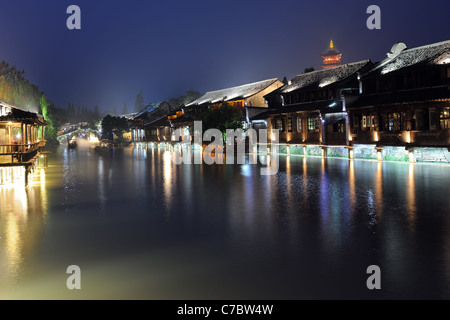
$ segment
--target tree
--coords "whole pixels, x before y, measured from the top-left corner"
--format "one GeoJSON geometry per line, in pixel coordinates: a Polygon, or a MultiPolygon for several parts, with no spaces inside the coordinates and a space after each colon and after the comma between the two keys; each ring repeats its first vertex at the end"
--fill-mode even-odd
{"type": "Polygon", "coordinates": [[[16,69],[16,66],[10,66],[6,61],[0,61],[0,99],[29,111],[37,113],[41,113],[46,121],[50,122],[50,124],[45,130],[46,133],[44,138],[50,143],[57,143],[56,136],[59,128],[67,119],[67,115],[73,107],[73,105],[66,110],[57,108],[52,104],[44,93],[39,90],[38,86],[31,83],[24,77],[25,71],[16,69]]]}
{"type": "Polygon", "coordinates": [[[202,125],[203,133],[209,129],[217,129],[221,131],[225,140],[226,129],[243,129],[244,110],[240,108],[231,106],[227,102],[223,102],[221,105],[214,107],[210,107],[208,110],[198,113],[195,118],[196,121],[202,121],[202,125]]]}
{"type": "Polygon", "coordinates": [[[307,73],[315,71],[314,67],[312,66],[304,69],[304,73],[307,73]]]}
{"type": "Polygon", "coordinates": [[[98,119],[99,117],[99,109],[98,105],[95,105],[94,110],[94,115],[95,119],[98,119]]]}
{"type": "Polygon", "coordinates": [[[122,115],[128,114],[128,110],[125,102],[124,105],[124,106],[122,110],[122,115]]]}
{"type": "Polygon", "coordinates": [[[172,106],[170,107],[177,108],[183,105],[186,105],[197,99],[201,96],[201,93],[197,91],[192,90],[188,90],[190,91],[187,91],[186,95],[181,95],[175,98],[171,98],[166,101],[172,106]]]}
{"type": "Polygon", "coordinates": [[[201,97],[202,94],[200,92],[193,90],[189,90],[184,97],[183,102],[184,106],[185,105],[192,102],[200,97],[201,97]]]}
{"type": "Polygon", "coordinates": [[[285,85],[288,85],[288,81],[286,76],[285,76],[282,81],[285,85]]]}
{"type": "Polygon", "coordinates": [[[129,126],[128,121],[126,118],[108,115],[103,118],[102,123],[102,138],[104,139],[113,140],[115,133],[119,138],[121,140],[124,132],[129,130],[129,126]]]}
{"type": "Polygon", "coordinates": [[[135,112],[139,112],[143,110],[145,107],[145,101],[142,89],[141,89],[139,93],[137,94],[135,102],[134,110],[135,112]]]}

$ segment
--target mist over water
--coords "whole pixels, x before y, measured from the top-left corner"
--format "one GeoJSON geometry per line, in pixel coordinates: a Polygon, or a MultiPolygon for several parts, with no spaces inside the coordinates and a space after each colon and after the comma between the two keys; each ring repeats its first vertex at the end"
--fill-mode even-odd
{"type": "Polygon", "coordinates": [[[0,299],[332,299],[450,299],[450,267],[449,166],[310,158],[280,156],[280,172],[273,176],[260,176],[260,165],[175,165],[164,149],[125,149],[104,155],[97,154],[93,148],[81,145],[77,150],[69,150],[63,146],[53,151],[49,159],[49,167],[36,174],[34,186],[26,188],[0,189],[0,299]],[[66,268],[77,264],[81,269],[81,290],[71,291],[66,288],[66,268]],[[381,269],[381,290],[371,291],[366,288],[366,268],[377,264],[381,269]]]}

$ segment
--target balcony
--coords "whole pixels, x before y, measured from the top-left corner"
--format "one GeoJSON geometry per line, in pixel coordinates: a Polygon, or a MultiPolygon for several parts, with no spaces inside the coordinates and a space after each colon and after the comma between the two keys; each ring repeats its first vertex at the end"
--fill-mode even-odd
{"type": "Polygon", "coordinates": [[[31,160],[37,155],[39,150],[45,146],[46,141],[39,141],[34,143],[24,144],[0,145],[0,165],[10,164],[14,165],[15,164],[23,164],[27,163],[31,160]]]}

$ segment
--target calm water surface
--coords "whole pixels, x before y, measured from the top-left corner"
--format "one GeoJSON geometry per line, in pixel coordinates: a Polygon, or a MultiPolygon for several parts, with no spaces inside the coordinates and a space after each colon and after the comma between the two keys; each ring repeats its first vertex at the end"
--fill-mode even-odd
{"type": "Polygon", "coordinates": [[[33,187],[0,188],[0,299],[351,299],[450,299],[450,166],[400,164],[296,157],[280,157],[280,172],[274,176],[260,176],[259,165],[174,165],[165,150],[125,149],[120,153],[101,157],[92,149],[68,150],[61,146],[49,156],[49,166],[36,176],[33,187]],[[81,290],[71,291],[66,288],[66,268],[77,264],[81,269],[81,290]],[[377,264],[381,269],[381,290],[371,291],[366,288],[366,268],[377,264]]]}

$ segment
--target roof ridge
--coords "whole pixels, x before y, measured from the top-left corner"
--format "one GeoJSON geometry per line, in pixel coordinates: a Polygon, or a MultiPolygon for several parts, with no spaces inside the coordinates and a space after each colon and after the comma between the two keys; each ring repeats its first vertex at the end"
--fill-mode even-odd
{"type": "Polygon", "coordinates": [[[404,52],[418,50],[423,49],[427,47],[433,47],[440,46],[447,43],[448,44],[450,45],[450,40],[447,40],[443,41],[435,43],[419,46],[418,47],[408,48],[402,51],[402,53],[404,52]]]}
{"type": "Polygon", "coordinates": [[[209,91],[204,94],[218,92],[232,89],[239,88],[241,87],[254,85],[260,83],[271,81],[275,82],[279,78],[270,78],[272,79],[268,79],[254,82],[240,85],[226,88],[210,91],[209,91]]]}
{"type": "Polygon", "coordinates": [[[296,75],[294,78],[301,76],[309,75],[318,73],[322,72],[326,72],[331,70],[335,70],[339,68],[344,68],[342,67],[348,66],[365,63],[367,63],[371,60],[369,59],[365,59],[360,61],[343,64],[339,66],[333,68],[316,70],[311,72],[303,73],[296,75]]]}

